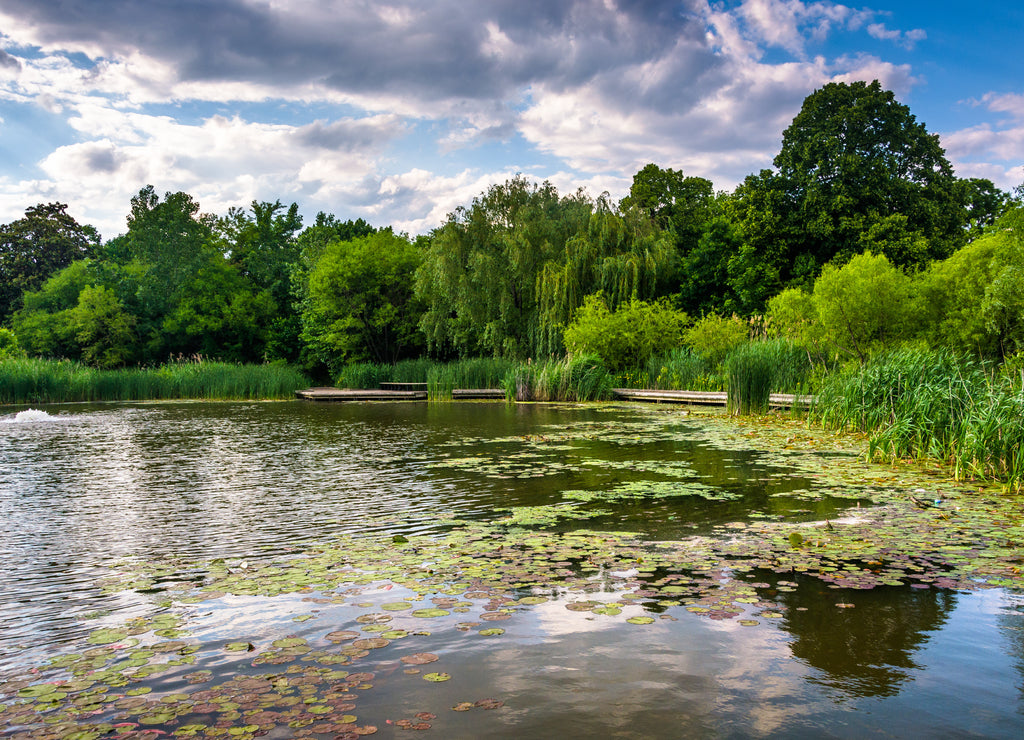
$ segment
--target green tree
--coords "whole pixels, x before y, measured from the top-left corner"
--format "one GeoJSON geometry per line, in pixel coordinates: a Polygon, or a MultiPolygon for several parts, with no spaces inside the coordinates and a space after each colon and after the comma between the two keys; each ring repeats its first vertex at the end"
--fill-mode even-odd
{"type": "Polygon", "coordinates": [[[910,278],[884,256],[867,253],[855,257],[842,267],[827,265],[814,283],[813,302],[822,333],[826,340],[837,349],[864,362],[876,351],[893,346],[913,335],[917,327],[917,294],[910,278]]]}
{"type": "Polygon", "coordinates": [[[488,190],[470,206],[451,213],[446,223],[434,231],[417,279],[417,293],[427,306],[421,325],[431,350],[436,353],[496,355],[522,359],[560,354],[563,348],[561,333],[586,295],[603,289],[611,302],[652,298],[660,277],[670,272],[672,243],[660,237],[647,218],[616,213],[604,196],[595,203],[581,191],[563,198],[550,183],[535,186],[518,177],[488,190]]]}
{"type": "Polygon", "coordinates": [[[20,346],[16,334],[9,329],[0,327],[0,360],[24,357],[25,353],[20,346]]]}
{"type": "Polygon", "coordinates": [[[750,325],[737,315],[725,316],[712,313],[705,315],[686,330],[683,336],[684,343],[712,366],[720,365],[732,350],[750,339],[750,325]]]}
{"type": "Polygon", "coordinates": [[[573,356],[592,354],[598,356],[610,371],[644,367],[651,357],[669,352],[681,345],[684,330],[689,320],[685,313],[671,307],[666,301],[646,302],[633,298],[627,302],[621,302],[616,310],[611,310],[602,294],[598,293],[586,297],[571,324],[565,329],[565,346],[573,356]]]}
{"type": "Polygon", "coordinates": [[[82,360],[89,364],[105,369],[124,365],[132,356],[136,339],[134,332],[135,318],[126,312],[112,289],[99,286],[86,286],[80,293],[76,307],[70,311],[71,323],[75,331],[75,338],[79,346],[82,360]]]}
{"type": "Polygon", "coordinates": [[[984,221],[986,187],[965,185],[955,177],[937,137],[931,134],[892,93],[876,82],[829,83],[806,98],[798,115],[784,133],[782,147],[774,162],[777,172],[765,172],[749,178],[737,191],[739,220],[748,249],[745,258],[730,270],[730,277],[743,282],[752,308],[777,291],[758,296],[750,290],[752,274],[778,275],[778,287],[809,285],[824,265],[834,261],[840,264],[866,250],[885,255],[895,266],[919,269],[933,260],[945,258],[965,243],[972,218],[984,221]],[[973,218],[967,206],[972,191],[978,204],[973,218]]]}
{"type": "Polygon", "coordinates": [[[251,285],[253,294],[265,294],[273,300],[274,310],[266,329],[264,342],[269,358],[297,361],[300,350],[300,323],[292,292],[292,274],[298,269],[300,250],[297,235],[303,221],[294,202],[287,210],[279,200],[273,203],[253,201],[251,205],[252,216],[237,208],[230,209],[227,217],[218,220],[216,229],[225,241],[225,247],[231,262],[251,285]]]}
{"type": "Polygon", "coordinates": [[[12,326],[21,346],[31,355],[54,358],[80,359],[81,353],[74,324],[73,311],[78,304],[79,296],[86,287],[96,282],[91,260],[80,260],[74,262],[47,279],[38,290],[26,292],[23,297],[23,305],[12,317],[12,326]]]}
{"type": "Polygon", "coordinates": [[[89,257],[98,247],[100,237],[93,227],[80,224],[66,212],[68,205],[60,203],[38,204],[27,209],[24,217],[0,227],[0,321],[5,321],[19,307],[22,294],[39,288],[48,277],[75,261],[89,257]]]}
{"type": "Polygon", "coordinates": [[[327,366],[334,376],[346,362],[365,361],[388,363],[418,355],[425,346],[418,325],[422,309],[414,295],[415,273],[421,262],[420,249],[405,237],[386,230],[349,241],[336,241],[328,245],[309,273],[308,296],[302,311],[302,336],[312,357],[327,366]]]}

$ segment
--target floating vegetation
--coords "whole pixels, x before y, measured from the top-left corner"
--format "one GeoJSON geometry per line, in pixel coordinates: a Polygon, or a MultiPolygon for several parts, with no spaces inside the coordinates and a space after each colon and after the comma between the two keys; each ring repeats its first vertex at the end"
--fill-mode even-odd
{"type": "MultiPolygon", "coordinates": [[[[0,678],[0,734],[21,738],[62,740],[110,737],[358,737],[375,734],[385,721],[403,729],[445,729],[452,713],[501,709],[510,697],[467,697],[466,676],[449,660],[455,644],[495,650],[520,635],[531,616],[557,611],[561,620],[589,620],[603,627],[656,635],[670,620],[727,620],[752,629],[775,629],[794,614],[785,597],[811,584],[837,591],[828,608],[847,613],[858,601],[858,592],[886,588],[969,590],[995,586],[1024,588],[1024,516],[1016,498],[911,471],[862,466],[858,440],[813,434],[793,421],[711,425],[662,411],[642,415],[641,422],[569,424],[517,442],[535,458],[590,436],[625,445],[653,442],[716,446],[724,451],[757,451],[765,481],[798,481],[802,488],[768,488],[767,498],[844,497],[851,506],[839,517],[808,522],[754,516],[713,524],[702,535],[653,540],[634,533],[575,529],[583,521],[616,514],[613,504],[657,502],[676,497],[728,502],[736,495],[700,479],[681,461],[638,461],[633,468],[647,479],[562,491],[563,500],[547,505],[509,508],[494,521],[463,523],[440,535],[338,536],[301,552],[253,557],[244,568],[223,560],[122,563],[104,584],[107,593],[144,589],[169,602],[168,612],[97,627],[59,655],[0,678]],[[424,701],[396,719],[381,716],[374,690],[424,701]],[[228,627],[253,618],[262,615],[260,634],[228,627]]],[[[435,464],[479,471],[476,460],[504,466],[498,451],[491,455],[435,460],[435,464]]],[[[486,443],[506,452],[517,443],[510,438],[486,443]]],[[[583,450],[564,464],[586,469],[583,450]]],[[[608,467],[618,476],[627,463],[608,467]]]]}

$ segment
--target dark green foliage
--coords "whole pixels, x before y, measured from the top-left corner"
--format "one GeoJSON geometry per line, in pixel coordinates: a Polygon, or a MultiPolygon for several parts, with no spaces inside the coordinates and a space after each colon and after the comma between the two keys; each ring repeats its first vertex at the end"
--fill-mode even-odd
{"type": "Polygon", "coordinates": [[[414,276],[422,258],[419,248],[406,238],[386,230],[348,242],[336,241],[327,246],[310,271],[307,293],[302,312],[302,339],[306,342],[308,354],[337,374],[344,364],[355,361],[388,364],[419,354],[423,348],[423,340],[418,325],[421,309],[413,294],[414,276]]]}
{"type": "Polygon", "coordinates": [[[66,212],[67,204],[49,203],[28,208],[23,218],[0,227],[0,322],[5,321],[21,304],[21,297],[24,292],[37,290],[47,278],[75,261],[90,257],[99,246],[99,235],[93,227],[81,225],[66,212]]]}
{"type": "Polygon", "coordinates": [[[78,363],[30,359],[0,359],[0,403],[6,404],[79,402],[84,401],[124,401],[170,399],[264,399],[293,397],[295,391],[308,386],[308,378],[292,368],[282,364],[250,365],[190,361],[172,362],[155,368],[125,368],[114,370],[101,370],[78,363]]]}

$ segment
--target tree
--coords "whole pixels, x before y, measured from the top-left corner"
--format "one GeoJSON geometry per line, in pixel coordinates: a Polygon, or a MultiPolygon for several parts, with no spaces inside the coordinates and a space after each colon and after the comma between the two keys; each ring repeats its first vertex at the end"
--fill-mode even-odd
{"type": "Polygon", "coordinates": [[[75,338],[79,345],[83,361],[100,368],[107,369],[125,364],[133,354],[135,339],[134,328],[135,318],[125,311],[113,290],[103,287],[86,286],[80,293],[76,307],[71,311],[70,318],[75,330],[75,338]]]}
{"type": "Polygon", "coordinates": [[[299,338],[300,324],[292,293],[292,274],[298,268],[300,249],[296,235],[302,224],[297,204],[293,203],[286,211],[279,200],[273,203],[252,201],[252,216],[237,208],[230,209],[227,217],[217,220],[217,230],[226,242],[225,246],[231,262],[251,285],[253,294],[265,293],[272,299],[275,308],[264,342],[271,357],[294,361],[298,359],[300,348],[299,338]]]}
{"type": "Polygon", "coordinates": [[[417,294],[427,306],[421,325],[431,350],[437,353],[488,354],[524,359],[562,353],[563,347],[561,332],[586,295],[603,289],[610,302],[652,298],[660,278],[670,272],[672,244],[651,227],[650,219],[615,212],[605,196],[595,203],[581,191],[563,198],[549,182],[533,186],[520,176],[503,184],[494,186],[470,205],[451,214],[445,224],[434,231],[417,278],[417,294]]]}
{"type": "Polygon", "coordinates": [[[307,351],[335,375],[345,362],[359,361],[390,363],[420,354],[424,345],[418,324],[423,309],[414,296],[415,273],[421,262],[420,249],[406,238],[385,230],[350,241],[335,241],[326,248],[310,272],[306,299],[302,314],[302,338],[307,344],[307,351]]]}
{"type": "MultiPolygon", "coordinates": [[[[839,264],[868,249],[887,256],[894,266],[919,269],[933,260],[945,258],[965,243],[971,217],[966,206],[970,189],[957,180],[939,142],[908,110],[876,82],[829,83],[806,98],[798,115],[784,133],[782,147],[774,162],[777,171],[750,177],[737,191],[738,212],[746,246],[750,246],[746,269],[736,271],[741,279],[755,263],[778,275],[779,287],[809,285],[824,265],[834,261],[839,264]]],[[[979,215],[985,211],[984,187],[975,187],[979,215]]]]}
{"type": "Polygon", "coordinates": [[[910,279],[884,256],[867,253],[855,257],[842,267],[827,265],[814,285],[813,302],[823,336],[835,348],[864,362],[876,351],[893,345],[909,337],[916,327],[914,322],[918,313],[915,309],[916,295],[910,279]]]}
{"type": "Polygon", "coordinates": [[[38,204],[27,209],[24,217],[0,227],[0,321],[4,321],[19,307],[22,294],[39,288],[48,277],[75,261],[91,256],[99,245],[99,235],[92,226],[81,225],[66,212],[68,205],[60,203],[38,204]]]}

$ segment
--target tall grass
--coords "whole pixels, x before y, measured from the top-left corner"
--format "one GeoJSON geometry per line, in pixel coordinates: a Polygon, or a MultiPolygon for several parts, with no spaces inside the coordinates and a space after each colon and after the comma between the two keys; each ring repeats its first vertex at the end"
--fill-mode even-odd
{"type": "Polygon", "coordinates": [[[733,349],[727,357],[724,364],[727,379],[728,409],[730,413],[742,415],[764,413],[768,411],[771,392],[800,394],[806,389],[812,370],[810,359],[802,349],[786,338],[750,341],[733,349]]]}
{"type": "Polygon", "coordinates": [[[878,356],[864,366],[827,378],[820,389],[811,417],[827,428],[869,432],[869,457],[889,460],[934,458],[950,464],[957,479],[972,478],[1004,481],[1011,489],[1020,490],[1024,482],[1024,390],[1017,389],[1012,382],[989,373],[987,367],[973,358],[946,351],[904,349],[878,356]]]}
{"type": "Polygon", "coordinates": [[[720,391],[725,390],[725,378],[721,368],[698,354],[688,347],[673,350],[666,355],[653,357],[648,362],[646,371],[647,388],[665,390],[720,391]]]}
{"type": "Polygon", "coordinates": [[[514,361],[497,358],[470,358],[449,363],[432,365],[427,373],[428,397],[433,400],[450,400],[452,389],[499,389],[503,387],[503,379],[515,365],[514,361]]]}
{"type": "Polygon", "coordinates": [[[611,398],[611,390],[614,384],[612,376],[597,357],[587,355],[528,364],[520,364],[509,371],[503,381],[507,400],[512,401],[581,401],[604,400],[611,398]]]}
{"type": "Polygon", "coordinates": [[[761,349],[762,342],[749,342],[734,349],[726,358],[725,367],[727,382],[727,407],[729,413],[742,415],[767,413],[768,409],[774,370],[772,354],[761,349]]]}
{"type": "Polygon", "coordinates": [[[122,401],[172,399],[263,399],[292,397],[296,390],[308,386],[309,381],[301,372],[284,365],[237,365],[228,363],[199,361],[171,362],[159,367],[101,370],[74,362],[22,358],[0,360],[0,403],[10,404],[94,401],[122,401]]]}

